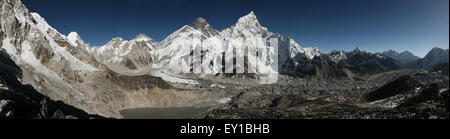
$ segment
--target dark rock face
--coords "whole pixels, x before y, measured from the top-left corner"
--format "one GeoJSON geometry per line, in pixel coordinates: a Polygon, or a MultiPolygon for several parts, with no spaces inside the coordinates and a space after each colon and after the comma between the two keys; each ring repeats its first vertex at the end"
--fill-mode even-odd
{"type": "Polygon", "coordinates": [[[378,114],[380,117],[393,119],[394,118],[418,119],[449,119],[449,93],[448,89],[445,91],[439,92],[439,85],[435,84],[432,84],[425,87],[419,94],[412,97],[408,98],[404,101],[398,106],[396,108],[385,111],[378,114]]]}
{"type": "Polygon", "coordinates": [[[35,47],[34,54],[38,60],[39,58],[42,64],[47,64],[50,60],[52,58],[53,54],[48,48],[44,47],[41,45],[37,46],[39,47],[35,47]]]}
{"type": "Polygon", "coordinates": [[[136,67],[130,59],[128,59],[126,60],[124,65],[130,69],[133,70],[138,69],[136,67]]]}
{"type": "Polygon", "coordinates": [[[19,91],[13,90],[4,90],[0,89],[0,101],[5,102],[0,109],[0,119],[92,119],[105,118],[100,116],[95,115],[91,115],[83,111],[72,106],[68,105],[61,101],[55,101],[51,100],[47,97],[40,94],[36,91],[31,86],[25,85],[27,86],[21,86],[19,91]]]}
{"type": "Polygon", "coordinates": [[[410,93],[416,89],[417,87],[421,87],[422,85],[411,77],[409,76],[403,76],[398,79],[392,82],[387,84],[380,88],[370,93],[366,96],[366,100],[369,101],[374,101],[387,98],[390,97],[400,94],[410,93]]]}
{"type": "Polygon", "coordinates": [[[405,107],[417,105],[417,104],[422,103],[428,100],[435,99],[439,99],[439,85],[435,84],[431,84],[422,90],[419,95],[410,98],[400,105],[401,107],[405,107]]]}
{"type": "Polygon", "coordinates": [[[218,31],[216,30],[211,26],[209,24],[205,19],[200,17],[201,18],[197,18],[196,21],[195,20],[192,24],[188,25],[193,28],[201,31],[206,35],[209,37],[219,35],[218,31]]]}
{"type": "Polygon", "coordinates": [[[440,72],[444,75],[449,76],[449,63],[442,63],[444,64],[440,64],[435,66],[431,69],[431,71],[436,72],[440,72]]]}
{"type": "Polygon", "coordinates": [[[8,88],[0,88],[0,119],[90,119],[105,118],[100,116],[95,115],[91,115],[79,109],[72,106],[68,105],[61,101],[54,101],[47,97],[41,94],[37,91],[30,85],[23,85],[17,80],[21,78],[21,71],[16,64],[12,61],[7,53],[2,49],[0,49],[0,82],[4,84],[8,88]]]}
{"type": "Polygon", "coordinates": [[[330,56],[328,55],[322,55],[319,57],[315,57],[313,60],[314,65],[316,65],[315,68],[315,74],[318,79],[327,79],[339,77],[347,77],[352,78],[351,75],[348,74],[349,70],[348,72],[349,65],[345,63],[336,63],[332,61],[330,56]]]}

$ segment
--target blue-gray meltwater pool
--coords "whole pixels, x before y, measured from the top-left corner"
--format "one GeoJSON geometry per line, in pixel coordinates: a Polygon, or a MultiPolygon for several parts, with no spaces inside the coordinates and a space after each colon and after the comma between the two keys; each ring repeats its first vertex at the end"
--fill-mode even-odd
{"type": "Polygon", "coordinates": [[[123,117],[124,115],[124,119],[189,119],[194,117],[207,111],[210,107],[175,107],[171,108],[143,108],[129,109],[121,110],[120,112],[123,117]]]}

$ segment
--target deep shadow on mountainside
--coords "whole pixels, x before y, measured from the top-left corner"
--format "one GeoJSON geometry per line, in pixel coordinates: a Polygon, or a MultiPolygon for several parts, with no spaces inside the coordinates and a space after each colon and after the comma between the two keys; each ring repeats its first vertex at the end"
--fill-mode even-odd
{"type": "Polygon", "coordinates": [[[105,118],[97,115],[91,115],[83,111],[72,106],[68,105],[61,101],[54,101],[38,92],[30,85],[24,85],[18,80],[22,78],[22,72],[18,66],[14,62],[3,49],[0,49],[0,119],[102,119],[105,118]]]}

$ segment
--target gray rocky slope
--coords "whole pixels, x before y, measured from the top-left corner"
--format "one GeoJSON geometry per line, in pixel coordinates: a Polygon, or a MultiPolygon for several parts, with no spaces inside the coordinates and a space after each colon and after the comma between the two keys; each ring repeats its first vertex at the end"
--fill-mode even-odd
{"type": "Polygon", "coordinates": [[[196,118],[215,119],[314,119],[449,119],[449,91],[440,89],[438,84],[423,85],[413,77],[408,76],[402,76],[395,80],[369,93],[366,93],[360,96],[330,96],[314,97],[304,94],[287,94],[283,95],[277,94],[265,94],[258,92],[244,92],[234,97],[232,101],[222,105],[203,114],[196,118]]]}
{"type": "Polygon", "coordinates": [[[4,50],[0,48],[0,119],[100,119],[105,118],[97,115],[92,115],[87,113],[82,110],[66,104],[61,101],[54,101],[35,90],[32,86],[28,85],[24,85],[18,80],[21,80],[23,76],[21,70],[14,62],[4,50]]]}

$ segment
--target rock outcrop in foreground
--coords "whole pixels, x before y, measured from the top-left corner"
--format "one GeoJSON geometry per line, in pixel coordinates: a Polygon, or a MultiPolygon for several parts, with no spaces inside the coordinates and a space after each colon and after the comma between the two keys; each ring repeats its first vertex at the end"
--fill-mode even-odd
{"type": "Polygon", "coordinates": [[[217,119],[229,118],[236,119],[287,119],[285,118],[294,119],[449,119],[449,93],[448,89],[440,89],[439,84],[422,85],[412,77],[408,76],[404,76],[372,92],[362,96],[329,96],[312,98],[303,94],[290,94],[286,95],[268,94],[264,94],[257,92],[244,92],[237,96],[230,102],[205,114],[196,118],[217,119]]]}

